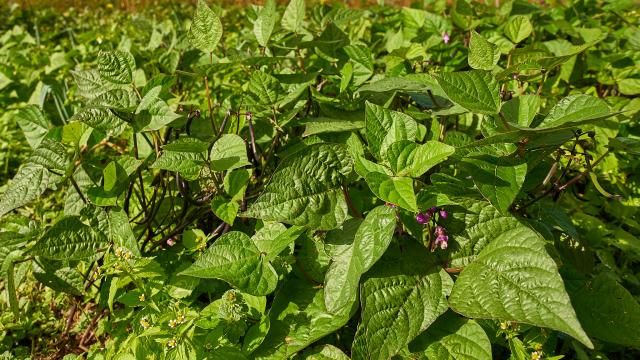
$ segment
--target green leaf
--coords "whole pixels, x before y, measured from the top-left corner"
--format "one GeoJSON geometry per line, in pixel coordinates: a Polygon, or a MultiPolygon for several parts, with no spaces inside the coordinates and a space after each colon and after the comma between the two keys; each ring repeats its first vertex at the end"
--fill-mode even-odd
{"type": "Polygon", "coordinates": [[[254,24],[253,32],[258,42],[262,47],[266,47],[273,31],[277,20],[276,5],[275,0],[266,0],[254,24]]]}
{"type": "Polygon", "coordinates": [[[281,22],[283,28],[292,32],[298,33],[302,28],[302,24],[303,24],[306,6],[304,0],[291,0],[287,6],[283,15],[281,22]]]}
{"type": "Polygon", "coordinates": [[[15,114],[16,121],[22,130],[29,144],[33,148],[37,148],[41,141],[47,134],[49,130],[49,124],[40,108],[34,105],[29,105],[19,110],[15,114]]]}
{"type": "MultiPolygon", "coordinates": [[[[0,270],[4,268],[9,265],[4,263],[8,260],[11,261],[11,253],[18,250],[23,249],[25,244],[29,241],[29,237],[14,231],[6,231],[4,232],[0,232],[0,270]]],[[[2,276],[1,270],[0,272],[0,276],[2,276]]]]}
{"type": "Polygon", "coordinates": [[[592,280],[586,282],[580,287],[574,291],[570,291],[572,301],[581,324],[590,336],[612,343],[627,346],[640,347],[640,305],[634,296],[616,281],[602,272],[592,280]]]}
{"type": "Polygon", "coordinates": [[[32,153],[28,160],[28,164],[40,165],[50,170],[56,170],[61,173],[64,173],[67,169],[69,158],[67,155],[67,150],[63,144],[58,141],[48,139],[44,139],[32,153]]]}
{"type": "Polygon", "coordinates": [[[340,187],[345,183],[353,168],[352,160],[346,147],[338,144],[321,143],[309,146],[283,160],[266,186],[264,191],[242,216],[259,218],[263,220],[281,222],[321,230],[328,230],[338,227],[347,217],[347,205],[340,187]]]}
{"type": "Polygon", "coordinates": [[[277,103],[279,99],[279,97],[283,90],[278,81],[275,77],[262,71],[254,71],[251,76],[248,89],[253,96],[256,103],[266,105],[273,105],[277,103]]]}
{"type": "Polygon", "coordinates": [[[162,89],[162,86],[157,86],[147,92],[140,102],[135,112],[136,116],[134,119],[132,126],[136,132],[158,130],[168,125],[181,116],[175,113],[174,113],[164,100],[159,97],[162,89]]]}
{"type": "Polygon", "coordinates": [[[380,159],[384,158],[387,147],[393,143],[400,140],[414,140],[417,132],[417,125],[414,119],[407,115],[399,112],[393,111],[372,103],[366,102],[365,109],[365,131],[370,151],[376,158],[380,159]]]}
{"type": "Polygon", "coordinates": [[[486,70],[492,70],[497,63],[500,57],[500,51],[496,46],[488,41],[481,35],[473,30],[470,37],[468,63],[473,69],[486,70]]]}
{"type": "Polygon", "coordinates": [[[533,27],[531,23],[527,17],[523,15],[517,15],[510,18],[504,28],[504,33],[511,41],[515,43],[519,43],[528,37],[533,31],[533,27]]]}
{"type": "Polygon", "coordinates": [[[248,160],[245,141],[239,136],[234,134],[225,134],[218,139],[214,144],[210,152],[211,168],[215,171],[220,171],[231,170],[245,166],[250,164],[248,160]]]}
{"type": "Polygon", "coordinates": [[[473,320],[459,317],[451,312],[447,312],[436,320],[431,327],[421,334],[409,344],[409,348],[412,353],[421,352],[429,359],[470,360],[483,360],[492,358],[491,344],[487,335],[481,326],[473,320]]]}
{"type": "Polygon", "coordinates": [[[360,45],[347,45],[343,49],[353,64],[352,80],[355,86],[359,86],[369,79],[374,74],[374,65],[370,48],[360,45]]]}
{"type": "Polygon", "coordinates": [[[377,172],[382,173],[388,175],[393,175],[392,171],[391,171],[386,167],[377,163],[368,160],[362,156],[356,156],[354,163],[354,169],[359,176],[366,178],[366,175],[372,172],[377,172]]]}
{"type": "Polygon", "coordinates": [[[386,156],[391,168],[396,175],[403,176],[419,177],[433,167],[443,161],[455,152],[455,148],[446,144],[436,141],[429,141],[420,145],[406,140],[393,143],[388,149],[386,156]]]}
{"type": "Polygon", "coordinates": [[[135,70],[135,61],[133,57],[130,53],[117,50],[112,50],[114,51],[102,52],[98,55],[98,72],[101,78],[111,83],[123,85],[133,83],[133,74],[135,70]]]}
{"type": "Polygon", "coordinates": [[[522,95],[511,99],[504,103],[501,110],[507,120],[524,127],[529,127],[534,119],[540,108],[541,102],[540,96],[528,94],[526,95],[522,95]]]}
{"type": "Polygon", "coordinates": [[[246,188],[252,174],[252,169],[235,169],[227,172],[223,180],[223,186],[225,191],[233,200],[237,200],[239,201],[243,199],[246,188]]]}
{"type": "Polygon", "coordinates": [[[243,341],[242,350],[246,353],[250,353],[257,349],[259,345],[263,342],[268,333],[270,329],[270,318],[264,314],[261,318],[260,322],[253,325],[248,329],[244,336],[243,341]]]}
{"type": "Polygon", "coordinates": [[[216,195],[211,202],[211,208],[214,214],[223,221],[229,225],[233,225],[235,219],[240,208],[240,204],[236,201],[229,199],[224,196],[220,195],[216,195]]]}
{"type": "Polygon", "coordinates": [[[473,70],[464,72],[440,73],[435,76],[442,89],[451,100],[470,111],[483,114],[497,114],[501,105],[499,90],[499,84],[490,72],[479,70],[473,70]]]}
{"type": "Polygon", "coordinates": [[[95,107],[104,107],[129,112],[136,108],[138,101],[135,93],[129,89],[112,89],[98,95],[88,103],[89,105],[95,107]]]}
{"type": "Polygon", "coordinates": [[[291,277],[277,293],[269,313],[271,327],[269,332],[260,347],[252,354],[254,359],[285,359],[325,336],[332,333],[346,324],[355,309],[346,309],[336,314],[329,313],[324,306],[324,290],[312,283],[293,277],[291,277]]]}
{"type": "Polygon", "coordinates": [[[40,165],[34,165],[28,164],[20,167],[18,171],[6,189],[0,200],[0,217],[13,210],[27,204],[44,193],[46,189],[58,181],[60,177],[51,173],[44,167],[40,165]]]}
{"type": "Polygon", "coordinates": [[[327,236],[326,243],[334,247],[332,256],[333,260],[325,276],[324,299],[328,312],[335,313],[346,306],[351,306],[356,300],[360,277],[373,266],[384,253],[392,240],[396,225],[396,212],[393,208],[383,205],[377,207],[370,211],[362,222],[353,219],[346,221],[341,230],[333,230],[327,236]],[[349,230],[349,223],[355,221],[360,223],[355,234],[349,230]]]}
{"type": "Polygon", "coordinates": [[[328,344],[324,344],[305,351],[302,353],[299,359],[296,356],[295,360],[349,360],[349,358],[343,351],[336,347],[332,345],[328,344]]]}
{"type": "Polygon", "coordinates": [[[108,214],[109,216],[110,238],[114,245],[117,246],[122,247],[130,251],[136,256],[140,256],[140,251],[137,244],[136,238],[132,230],[127,214],[120,208],[115,207],[110,209],[108,214]]]}
{"type": "Polygon", "coordinates": [[[218,16],[209,8],[204,0],[199,0],[197,7],[192,20],[191,26],[188,33],[189,42],[198,49],[206,53],[210,53],[214,51],[222,36],[223,30],[221,22],[218,16]]]}
{"type": "Polygon", "coordinates": [[[64,217],[49,228],[31,250],[34,255],[56,260],[78,260],[90,258],[96,255],[98,250],[105,248],[109,245],[108,240],[104,234],[81,222],[79,217],[75,216],[64,217]]]}
{"type": "Polygon", "coordinates": [[[288,229],[282,226],[283,231],[279,232],[275,236],[263,239],[259,243],[254,240],[260,251],[267,254],[265,258],[269,261],[274,260],[279,254],[305,232],[307,230],[302,227],[293,225],[288,229]]]}
{"type": "Polygon", "coordinates": [[[98,70],[92,70],[76,71],[71,71],[77,86],[79,95],[89,100],[106,91],[120,86],[109,82],[102,79],[98,70]]]}
{"type": "Polygon", "coordinates": [[[237,231],[233,231],[223,235],[211,246],[188,268],[179,274],[201,278],[213,278],[222,280],[250,295],[267,295],[275,290],[278,280],[278,275],[274,269],[264,257],[252,241],[246,234],[237,231]]]}
{"type": "Polygon", "coordinates": [[[413,187],[413,179],[406,177],[398,177],[390,176],[386,174],[378,172],[370,172],[365,177],[366,182],[373,193],[382,200],[399,206],[410,211],[416,212],[418,211],[415,194],[413,187]]]}
{"type": "Polygon", "coordinates": [[[617,83],[620,93],[630,96],[635,96],[640,94],[640,79],[636,78],[628,78],[622,79],[617,81],[617,83]]]}
{"type": "Polygon", "coordinates": [[[472,178],[476,186],[482,195],[493,205],[503,213],[507,213],[511,205],[516,198],[524,182],[527,171],[527,164],[524,159],[509,155],[516,150],[514,144],[504,144],[503,146],[495,145],[495,148],[489,153],[472,153],[465,157],[461,164],[466,171],[472,178]]]}
{"type": "Polygon", "coordinates": [[[426,329],[448,308],[446,296],[450,293],[453,283],[450,277],[436,261],[435,257],[428,252],[425,247],[413,241],[407,242],[403,251],[383,259],[368,273],[361,287],[362,318],[357,330],[352,349],[352,359],[389,359],[407,346],[409,342],[426,329]]]}
{"type": "Polygon", "coordinates": [[[451,260],[450,267],[464,267],[473,262],[482,249],[486,246],[496,237],[504,231],[519,227],[520,223],[517,219],[509,214],[503,214],[497,209],[485,200],[466,198],[453,198],[458,202],[459,206],[454,207],[451,212],[450,217],[443,222],[450,236],[449,249],[451,260]]]}
{"type": "Polygon", "coordinates": [[[76,269],[69,266],[68,262],[62,261],[46,261],[42,258],[39,258],[38,262],[33,262],[34,269],[33,274],[35,279],[52,289],[59,292],[63,292],[74,295],[82,295],[84,288],[84,279],[82,276],[76,269]],[[43,267],[40,266],[41,263],[43,267]]]}
{"type": "Polygon", "coordinates": [[[340,119],[321,117],[316,118],[309,118],[309,121],[305,123],[305,130],[302,136],[304,137],[324,133],[341,132],[358,130],[364,127],[364,122],[358,121],[340,119]]]}
{"type": "Polygon", "coordinates": [[[208,149],[208,144],[195,138],[183,137],[163,147],[162,153],[151,166],[151,168],[162,169],[170,171],[178,171],[186,179],[193,179],[197,178],[206,159],[206,152],[208,149]]]}
{"type": "Polygon", "coordinates": [[[454,311],[471,318],[498,319],[504,321],[511,321],[545,327],[564,332],[580,341],[589,348],[593,346],[577,319],[554,261],[546,252],[544,242],[538,234],[524,225],[520,225],[500,232],[460,274],[449,297],[449,304],[454,311]]]}
{"type": "Polygon", "coordinates": [[[90,108],[82,108],[72,116],[71,120],[80,121],[95,129],[102,131],[112,136],[116,136],[124,131],[126,124],[124,121],[115,115],[107,108],[90,108]]]}
{"type": "Polygon", "coordinates": [[[559,101],[551,110],[544,120],[539,124],[537,128],[547,128],[556,127],[562,125],[577,125],[582,123],[604,118],[608,117],[612,115],[611,111],[608,105],[604,100],[589,95],[580,94],[568,96],[559,101]]]}

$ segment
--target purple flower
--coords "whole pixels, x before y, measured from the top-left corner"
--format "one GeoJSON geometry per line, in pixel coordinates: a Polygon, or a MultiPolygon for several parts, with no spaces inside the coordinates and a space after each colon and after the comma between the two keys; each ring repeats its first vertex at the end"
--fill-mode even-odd
{"type": "Polygon", "coordinates": [[[446,229],[442,226],[437,225],[434,231],[437,236],[446,235],[446,229]]]}
{"type": "Polygon", "coordinates": [[[439,214],[441,218],[446,219],[448,216],[448,212],[446,210],[442,209],[439,212],[439,214]]]}
{"type": "Polygon", "coordinates": [[[447,248],[448,244],[448,236],[446,235],[440,235],[436,238],[435,243],[435,247],[439,247],[443,250],[447,248]]]}
{"type": "Polygon", "coordinates": [[[446,31],[442,33],[442,38],[444,43],[447,44],[449,43],[450,39],[450,35],[446,31]]]}
{"type": "Polygon", "coordinates": [[[429,222],[430,216],[428,213],[418,213],[416,216],[416,221],[420,224],[425,224],[429,222]]]}

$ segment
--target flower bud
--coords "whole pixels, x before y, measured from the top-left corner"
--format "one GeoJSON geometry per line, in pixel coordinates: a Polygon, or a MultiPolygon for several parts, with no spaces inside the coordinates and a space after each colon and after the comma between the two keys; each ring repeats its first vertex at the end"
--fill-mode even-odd
{"type": "Polygon", "coordinates": [[[439,213],[439,215],[441,218],[446,219],[448,216],[448,212],[446,211],[447,210],[441,209],[439,213]]]}

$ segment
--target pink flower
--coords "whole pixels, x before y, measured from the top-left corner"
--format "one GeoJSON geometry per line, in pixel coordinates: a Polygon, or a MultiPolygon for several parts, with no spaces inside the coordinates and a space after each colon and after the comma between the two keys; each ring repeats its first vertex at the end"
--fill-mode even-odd
{"type": "Polygon", "coordinates": [[[175,245],[175,240],[173,238],[169,238],[168,240],[167,238],[166,244],[171,247],[175,245]]]}
{"type": "Polygon", "coordinates": [[[450,35],[446,31],[442,33],[442,38],[444,43],[447,44],[449,43],[450,39],[450,35]]]}
{"type": "Polygon", "coordinates": [[[443,209],[441,209],[439,213],[440,217],[444,219],[446,219],[448,216],[448,212],[443,209]]]}

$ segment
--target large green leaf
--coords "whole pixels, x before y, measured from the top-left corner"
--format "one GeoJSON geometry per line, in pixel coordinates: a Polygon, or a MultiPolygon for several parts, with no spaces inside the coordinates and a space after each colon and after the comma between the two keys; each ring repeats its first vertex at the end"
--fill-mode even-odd
{"type": "Polygon", "coordinates": [[[275,0],[266,0],[254,24],[253,32],[258,42],[262,47],[266,47],[268,43],[275,26],[277,20],[276,5],[275,0]]]}
{"type": "Polygon", "coordinates": [[[592,337],[616,344],[627,346],[640,347],[640,305],[634,296],[615,280],[606,274],[600,274],[592,280],[585,282],[575,290],[570,292],[572,301],[579,319],[585,330],[592,337]]]}
{"type": "Polygon", "coordinates": [[[210,155],[211,167],[214,171],[220,171],[231,170],[245,166],[250,164],[248,160],[245,141],[239,136],[234,134],[225,134],[216,141],[211,149],[210,155]]]}
{"type": "Polygon", "coordinates": [[[47,188],[57,182],[61,178],[53,174],[41,165],[26,164],[20,167],[18,171],[6,189],[0,200],[0,217],[7,213],[32,201],[44,193],[47,188]]]}
{"type": "Polygon", "coordinates": [[[512,42],[517,43],[521,42],[529,36],[533,30],[532,24],[526,16],[522,15],[517,15],[510,18],[504,28],[504,33],[512,42]]]}
{"type": "Polygon", "coordinates": [[[127,124],[121,119],[115,115],[107,108],[94,107],[88,107],[81,109],[72,116],[72,120],[74,120],[82,122],[93,128],[103,131],[110,135],[115,136],[121,134],[127,124]]]}
{"type": "Polygon", "coordinates": [[[269,294],[275,290],[278,280],[278,275],[271,265],[249,237],[242,232],[232,231],[222,236],[211,246],[188,268],[179,274],[201,278],[213,278],[222,280],[246,293],[257,296],[269,294]]]}
{"type": "Polygon", "coordinates": [[[524,127],[530,126],[539,110],[541,102],[541,96],[529,94],[527,95],[522,95],[511,99],[503,104],[501,110],[508,121],[512,122],[524,127]]]}
{"type": "Polygon", "coordinates": [[[368,272],[361,288],[362,318],[357,330],[352,349],[353,360],[364,359],[389,359],[407,346],[409,342],[426,329],[448,308],[446,297],[450,293],[453,283],[452,279],[437,263],[435,257],[420,244],[412,241],[406,243],[401,252],[384,258],[368,272]]]}
{"type": "Polygon", "coordinates": [[[451,308],[462,315],[472,318],[497,319],[507,321],[515,321],[565,332],[592,349],[592,344],[578,321],[554,261],[546,252],[544,242],[538,234],[524,225],[506,229],[493,238],[489,244],[482,250],[475,260],[465,267],[456,281],[449,300],[451,308]]]}
{"type": "Polygon", "coordinates": [[[491,148],[490,153],[473,153],[464,158],[461,164],[473,180],[480,193],[499,210],[504,213],[508,212],[511,205],[520,191],[527,173],[527,164],[524,159],[512,156],[508,153],[515,151],[515,145],[509,144],[505,144],[501,146],[497,145],[493,148],[491,148]]]}
{"type": "Polygon", "coordinates": [[[75,216],[69,216],[63,218],[48,229],[31,250],[34,255],[41,256],[49,259],[58,260],[77,260],[90,258],[95,256],[98,250],[106,248],[109,244],[107,237],[101,232],[94,228],[81,222],[79,217],[75,216]]]}
{"type": "Polygon", "coordinates": [[[304,0],[291,0],[286,8],[281,21],[281,24],[283,28],[292,32],[298,32],[301,30],[304,18],[306,6],[304,0]]]}
{"type": "Polygon", "coordinates": [[[364,127],[364,122],[351,120],[320,117],[317,118],[309,118],[307,122],[305,122],[305,130],[302,136],[308,136],[322,133],[351,131],[360,129],[364,127]]]}
{"type": "Polygon", "coordinates": [[[473,320],[464,318],[457,316],[451,312],[447,312],[436,320],[431,327],[421,334],[409,344],[409,348],[412,353],[421,352],[428,360],[486,360],[492,358],[491,344],[487,335],[481,326],[473,320]]]}
{"type": "Polygon", "coordinates": [[[28,160],[28,164],[40,165],[50,170],[54,170],[60,173],[64,173],[67,169],[69,158],[67,155],[67,149],[61,142],[50,139],[44,139],[34,151],[33,151],[28,160]]]}
{"type": "Polygon", "coordinates": [[[15,114],[16,121],[22,130],[29,144],[32,148],[36,148],[48,132],[49,124],[41,110],[36,105],[29,105],[24,108],[17,111],[15,114]]]}
{"type": "Polygon", "coordinates": [[[468,63],[473,69],[486,70],[492,70],[497,63],[500,57],[500,52],[496,45],[494,45],[477,32],[473,31],[470,38],[468,63]]]}
{"type": "Polygon", "coordinates": [[[365,106],[365,131],[370,151],[376,157],[380,159],[384,158],[387,147],[393,143],[400,140],[414,140],[417,132],[417,125],[414,119],[405,114],[387,109],[375,104],[367,102],[365,106]]]}
{"type": "Polygon", "coordinates": [[[419,177],[430,169],[444,160],[455,152],[455,147],[436,141],[427,141],[426,143],[419,145],[410,141],[403,140],[390,144],[385,157],[394,173],[400,176],[410,176],[415,178],[419,177]]]}
{"type": "Polygon", "coordinates": [[[133,57],[130,53],[118,50],[115,50],[107,52],[101,52],[98,57],[98,72],[101,78],[113,84],[131,84],[133,81],[133,74],[135,70],[135,61],[133,57]]]}
{"type": "Polygon", "coordinates": [[[209,53],[213,52],[221,38],[223,31],[221,22],[218,16],[209,8],[204,0],[199,0],[198,5],[194,14],[188,34],[188,38],[191,44],[198,49],[204,52],[209,53]]]}
{"type": "Polygon", "coordinates": [[[474,261],[477,255],[496,237],[502,232],[511,229],[518,228],[520,224],[517,219],[508,214],[504,214],[486,201],[465,198],[456,200],[460,205],[451,209],[451,216],[443,222],[450,236],[449,250],[452,259],[450,265],[452,267],[463,267],[474,261]]]}
{"type": "Polygon", "coordinates": [[[355,308],[346,308],[335,314],[329,313],[324,306],[324,294],[323,288],[292,276],[277,293],[269,313],[271,324],[269,332],[261,345],[252,355],[254,359],[285,359],[319,339],[333,332],[342,327],[347,323],[355,308]]]}
{"type": "Polygon", "coordinates": [[[406,177],[396,177],[375,171],[366,174],[365,179],[369,187],[374,194],[383,201],[391,203],[414,212],[418,211],[415,194],[413,187],[413,179],[406,177]]]}
{"type": "Polygon", "coordinates": [[[347,205],[340,188],[345,182],[353,167],[351,158],[346,147],[338,144],[321,143],[309,146],[283,160],[278,168],[265,187],[264,191],[242,216],[249,217],[254,217],[269,221],[275,221],[317,229],[328,230],[338,227],[347,217],[347,205]]]}
{"type": "Polygon", "coordinates": [[[501,104],[499,89],[499,84],[490,72],[479,70],[474,70],[463,72],[441,73],[435,76],[442,89],[452,101],[473,112],[484,114],[496,114],[500,110],[501,104]]]}
{"type": "Polygon", "coordinates": [[[328,311],[334,313],[346,306],[350,306],[356,299],[361,275],[368,271],[383,254],[391,242],[396,223],[396,212],[393,208],[383,205],[375,208],[369,212],[364,220],[359,225],[355,234],[349,228],[349,222],[355,220],[349,220],[343,225],[343,229],[333,230],[327,236],[326,243],[334,247],[332,254],[333,260],[325,276],[324,299],[328,311]]]}
{"type": "Polygon", "coordinates": [[[571,124],[575,125],[594,120],[605,118],[612,115],[611,111],[607,103],[603,100],[589,95],[580,94],[578,95],[571,95],[564,98],[557,103],[537,128],[548,128],[571,124]]]}
{"type": "Polygon", "coordinates": [[[264,105],[273,105],[277,103],[282,89],[277,79],[271,75],[262,71],[254,71],[251,76],[249,83],[248,90],[254,97],[256,103],[264,105]]]}
{"type": "Polygon", "coordinates": [[[197,178],[206,159],[206,153],[208,149],[208,143],[202,141],[195,138],[183,137],[165,146],[161,154],[151,166],[153,168],[180,172],[181,175],[187,179],[193,179],[197,178]]]}

